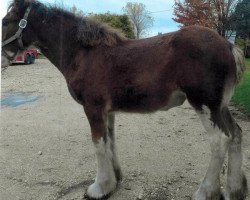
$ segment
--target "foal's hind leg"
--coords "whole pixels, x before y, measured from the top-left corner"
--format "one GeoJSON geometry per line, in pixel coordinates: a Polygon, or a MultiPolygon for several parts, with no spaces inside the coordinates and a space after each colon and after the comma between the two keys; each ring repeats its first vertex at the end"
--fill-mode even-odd
{"type": "Polygon", "coordinates": [[[230,112],[226,106],[222,110],[224,120],[230,132],[230,134],[232,138],[229,144],[228,159],[228,170],[227,185],[225,197],[226,200],[243,200],[246,198],[247,192],[247,181],[245,176],[241,168],[242,168],[242,155],[241,150],[242,132],[241,128],[240,128],[231,115],[230,112]]]}
{"type": "Polygon", "coordinates": [[[103,111],[102,109],[98,108],[93,108],[87,107],[89,108],[84,108],[89,121],[91,129],[93,142],[96,149],[97,165],[97,174],[94,183],[88,188],[87,193],[87,197],[94,199],[101,199],[109,194],[116,189],[117,181],[117,177],[118,177],[117,173],[119,167],[116,157],[114,154],[113,142],[108,133],[108,114],[103,111]],[[114,161],[118,164],[114,167],[114,161]]]}
{"type": "Polygon", "coordinates": [[[213,111],[212,113],[208,107],[203,107],[203,111],[197,111],[198,114],[206,130],[210,140],[211,154],[211,158],[208,169],[206,173],[205,177],[195,195],[194,200],[220,200],[222,196],[220,188],[220,173],[224,160],[225,155],[228,149],[229,142],[229,138],[230,137],[226,136],[225,125],[223,121],[222,116],[220,111],[213,111]]]}
{"type": "Polygon", "coordinates": [[[114,113],[110,113],[108,116],[108,133],[109,137],[111,140],[111,149],[113,154],[113,158],[112,160],[115,173],[117,181],[121,181],[122,179],[122,173],[119,162],[117,156],[116,152],[115,137],[115,131],[114,133],[115,129],[114,130],[115,126],[115,115],[114,113]]]}

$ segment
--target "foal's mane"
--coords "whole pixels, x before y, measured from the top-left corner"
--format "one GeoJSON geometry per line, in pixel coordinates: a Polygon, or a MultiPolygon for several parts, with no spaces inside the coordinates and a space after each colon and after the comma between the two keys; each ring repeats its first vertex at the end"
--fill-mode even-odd
{"type": "Polygon", "coordinates": [[[73,14],[73,13],[66,10],[57,6],[52,6],[54,7],[48,7],[49,11],[47,11],[53,15],[62,16],[71,20],[77,23],[77,32],[76,37],[79,42],[82,43],[83,46],[92,47],[103,44],[109,46],[113,46],[120,42],[124,41],[127,39],[126,38],[122,33],[106,24],[100,23],[88,17],[84,17],[73,14]]]}
{"type": "Polygon", "coordinates": [[[127,39],[122,33],[117,30],[114,29],[108,25],[97,22],[95,20],[85,17],[83,18],[78,18],[80,23],[79,23],[77,36],[80,42],[81,41],[84,45],[91,46],[96,46],[102,44],[104,44],[108,46],[113,46],[120,42],[127,40],[127,39]]]}
{"type": "MultiPolygon", "coordinates": [[[[123,33],[118,30],[115,29],[106,24],[98,22],[95,20],[88,17],[84,17],[76,15],[58,6],[47,6],[35,0],[28,0],[25,7],[30,6],[28,5],[33,4],[33,8],[37,9],[38,10],[43,10],[43,17],[49,20],[51,18],[55,18],[62,17],[73,22],[71,23],[74,24],[77,29],[75,37],[76,40],[86,47],[93,47],[98,45],[102,45],[113,46],[119,43],[127,40],[127,39],[123,34],[123,33]]],[[[14,2],[9,6],[8,10],[10,10],[10,8],[14,6],[14,2]]]]}

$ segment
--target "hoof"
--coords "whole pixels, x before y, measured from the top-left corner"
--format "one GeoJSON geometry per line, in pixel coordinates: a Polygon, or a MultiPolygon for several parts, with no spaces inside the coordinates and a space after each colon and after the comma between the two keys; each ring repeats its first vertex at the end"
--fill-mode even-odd
{"type": "Polygon", "coordinates": [[[111,183],[106,183],[101,185],[100,183],[96,183],[96,182],[89,186],[89,187],[85,195],[85,198],[91,200],[103,200],[108,199],[108,198],[110,195],[115,189],[117,184],[115,183],[117,182],[111,183]]]}
{"type": "Polygon", "coordinates": [[[212,190],[208,188],[208,189],[203,186],[201,186],[196,192],[193,197],[193,200],[224,200],[224,198],[220,190],[221,189],[213,190],[212,190]]]}
{"type": "Polygon", "coordinates": [[[227,200],[245,200],[247,196],[248,193],[247,180],[245,176],[243,176],[241,188],[239,189],[235,189],[228,187],[226,193],[224,195],[224,199],[227,200]]]}
{"type": "Polygon", "coordinates": [[[95,198],[89,197],[87,193],[85,193],[84,198],[84,199],[89,200],[106,200],[110,197],[110,193],[109,195],[106,195],[102,197],[97,199],[95,198]]]}

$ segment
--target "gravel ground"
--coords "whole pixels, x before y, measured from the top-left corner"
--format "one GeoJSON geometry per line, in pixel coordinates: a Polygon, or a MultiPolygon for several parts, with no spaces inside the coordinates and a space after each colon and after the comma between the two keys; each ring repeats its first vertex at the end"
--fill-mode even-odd
{"type": "MultiPolygon", "coordinates": [[[[0,178],[0,200],[50,200],[54,199],[67,200],[79,200],[83,198],[84,192],[95,176],[96,161],[90,135],[90,129],[85,115],[81,106],[74,101],[69,94],[63,77],[47,59],[40,59],[33,65],[18,65],[10,66],[2,75],[2,98],[7,94],[15,92],[23,92],[40,98],[36,101],[16,107],[1,107],[0,178]]],[[[196,190],[206,170],[209,161],[210,151],[205,132],[197,116],[187,102],[185,105],[168,111],[142,115],[136,114],[117,114],[116,121],[116,133],[118,153],[125,179],[109,200],[133,200],[137,199],[160,200],[190,200],[192,195],[196,190]]],[[[244,167],[247,177],[250,183],[250,121],[236,109],[231,107],[234,114],[244,133],[243,145],[244,157],[244,167]]],[[[224,181],[227,170],[223,170],[221,176],[224,181]]]]}

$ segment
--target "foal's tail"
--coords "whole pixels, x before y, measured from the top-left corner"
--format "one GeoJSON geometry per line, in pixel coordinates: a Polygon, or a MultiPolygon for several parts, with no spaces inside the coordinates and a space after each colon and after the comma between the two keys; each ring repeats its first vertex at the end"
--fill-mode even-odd
{"type": "Polygon", "coordinates": [[[241,79],[243,76],[243,74],[246,68],[244,58],[244,54],[242,50],[238,47],[235,44],[232,49],[232,52],[234,56],[235,62],[237,69],[236,79],[236,83],[239,83],[241,79]]]}

